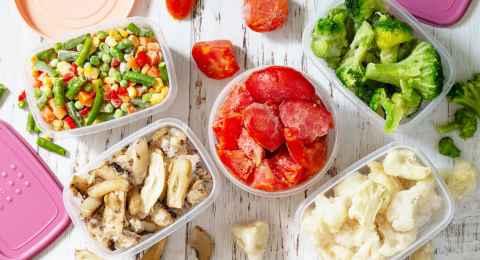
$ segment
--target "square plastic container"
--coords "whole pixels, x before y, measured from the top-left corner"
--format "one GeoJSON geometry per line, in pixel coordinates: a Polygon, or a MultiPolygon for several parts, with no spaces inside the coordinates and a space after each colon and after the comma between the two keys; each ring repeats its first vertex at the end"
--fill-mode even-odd
{"type": "Polygon", "coordinates": [[[93,26],[74,33],[65,35],[57,39],[51,40],[34,49],[25,59],[24,85],[27,87],[27,100],[30,105],[29,107],[37,123],[43,132],[53,137],[62,138],[80,136],[91,134],[121,126],[128,124],[134,121],[142,119],[159,112],[165,111],[173,102],[177,93],[177,84],[175,71],[172,56],[158,24],[147,18],[139,17],[130,17],[116,21],[93,26]],[[164,60],[167,66],[169,81],[169,91],[167,96],[161,103],[117,119],[114,119],[97,124],[68,130],[58,131],[53,130],[43,119],[37,106],[33,94],[33,79],[31,71],[31,58],[40,51],[53,47],[56,42],[62,42],[72,38],[77,37],[86,33],[91,33],[114,28],[127,26],[131,22],[135,23],[141,27],[147,26],[154,31],[156,38],[160,45],[164,60]]]}
{"type": "MultiPolygon", "coordinates": [[[[416,18],[411,15],[401,6],[394,0],[384,0],[386,11],[390,14],[406,23],[413,29],[414,33],[417,38],[431,43],[440,55],[442,63],[444,78],[443,89],[439,96],[429,102],[423,102],[419,111],[415,114],[402,120],[397,130],[401,131],[412,127],[423,119],[437,107],[440,102],[444,99],[453,85],[455,80],[455,72],[454,63],[450,55],[447,51],[445,47],[424,30],[416,18]]],[[[323,9],[319,10],[313,20],[308,24],[303,33],[302,41],[303,49],[306,54],[320,70],[325,77],[343,94],[353,103],[372,119],[377,125],[383,128],[386,120],[372,110],[358,97],[343,85],[336,75],[335,71],[329,67],[327,63],[322,58],[316,57],[310,47],[312,39],[312,32],[318,19],[326,16],[330,10],[345,2],[342,0],[334,0],[331,5],[325,5],[323,9]]]]}
{"type": "MultiPolygon", "coordinates": [[[[339,131],[337,126],[330,130],[328,134],[328,144],[327,159],[323,168],[315,175],[298,185],[286,190],[273,192],[269,192],[253,188],[247,185],[235,177],[224,165],[217,154],[216,147],[217,142],[213,130],[214,123],[217,118],[217,112],[227,96],[236,85],[246,80],[249,75],[256,71],[264,69],[271,66],[264,66],[248,70],[240,74],[228,83],[217,97],[212,107],[209,118],[208,127],[208,134],[209,148],[215,161],[224,175],[233,183],[242,190],[258,196],[269,198],[277,198],[291,196],[305,190],[325,177],[328,170],[332,165],[336,156],[337,151],[339,131]]],[[[316,93],[327,108],[331,112],[334,122],[336,122],[336,110],[332,103],[332,98],[326,89],[318,86],[309,76],[302,72],[300,73],[315,87],[316,93]]]]}
{"type": "MultiPolygon", "coordinates": [[[[454,215],[454,202],[449,194],[446,186],[439,174],[436,168],[424,153],[415,147],[397,142],[393,142],[366,156],[349,167],[333,178],[307,197],[300,205],[295,214],[295,219],[299,236],[303,236],[301,227],[303,217],[306,210],[312,207],[315,199],[319,194],[325,194],[342,181],[356,172],[362,172],[366,169],[369,162],[377,160],[381,160],[391,151],[399,149],[406,149],[414,152],[422,164],[431,168],[436,185],[436,191],[442,199],[442,207],[434,214],[429,222],[420,228],[417,234],[417,239],[403,251],[389,259],[396,260],[403,259],[414,252],[420,247],[435,237],[439,233],[448,226],[453,219],[454,215]]],[[[311,239],[304,235],[301,241],[309,240],[311,239]]]]}
{"type": "Polygon", "coordinates": [[[129,248],[119,250],[111,251],[105,248],[98,242],[90,237],[84,221],[80,219],[79,200],[74,195],[69,188],[65,188],[63,192],[63,199],[66,210],[75,226],[80,229],[87,239],[91,249],[100,255],[108,259],[116,259],[125,256],[132,256],[150,247],[154,244],[182,227],[208,208],[220,194],[222,189],[222,184],[216,169],[207,152],[199,140],[187,124],[177,119],[171,118],[166,118],[157,121],[123,139],[123,140],[96,157],[96,160],[88,164],[75,174],[78,175],[83,175],[100,166],[105,160],[109,160],[118,151],[142,137],[149,139],[157,130],[163,127],[174,127],[184,132],[187,136],[189,141],[197,151],[200,157],[202,162],[212,177],[212,189],[208,197],[198,204],[192,207],[188,212],[176,219],[174,223],[160,230],[155,233],[143,236],[139,243],[129,248]]]}

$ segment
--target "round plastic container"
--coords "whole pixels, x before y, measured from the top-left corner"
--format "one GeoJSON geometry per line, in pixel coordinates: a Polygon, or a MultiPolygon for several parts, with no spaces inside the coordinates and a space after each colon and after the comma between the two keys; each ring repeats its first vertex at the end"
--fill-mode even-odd
{"type": "MultiPolygon", "coordinates": [[[[296,194],[305,190],[315,183],[319,181],[326,176],[326,172],[332,165],[337,152],[338,138],[339,135],[337,126],[329,131],[328,136],[328,146],[327,159],[323,168],[316,174],[300,184],[289,189],[280,191],[269,192],[253,188],[244,183],[231,174],[221,161],[216,151],[216,145],[217,141],[213,131],[213,125],[217,117],[217,113],[219,108],[223,103],[228,94],[230,93],[234,86],[241,82],[245,81],[248,76],[255,71],[269,67],[271,66],[264,66],[245,71],[236,77],[227,84],[218,96],[214,103],[209,117],[208,128],[209,147],[214,159],[222,172],[229,180],[242,190],[258,196],[269,198],[277,198],[290,196],[296,194]]],[[[304,73],[302,73],[310,82],[315,87],[316,93],[320,98],[323,103],[332,114],[335,123],[336,121],[336,112],[335,108],[331,102],[331,98],[327,90],[318,86],[309,76],[304,73]]]]}
{"type": "MultiPolygon", "coordinates": [[[[440,95],[430,102],[423,102],[421,109],[415,114],[402,120],[397,130],[402,131],[406,129],[411,128],[417,123],[421,121],[439,105],[448,93],[455,81],[455,72],[454,63],[450,55],[447,51],[445,47],[424,30],[416,18],[411,15],[401,6],[394,0],[384,0],[387,12],[398,19],[403,21],[409,25],[413,30],[417,38],[429,42],[435,47],[441,58],[444,76],[444,80],[443,89],[440,95]]],[[[331,9],[343,3],[343,0],[332,0],[332,5],[321,5],[323,8],[319,10],[313,20],[308,24],[303,33],[302,43],[304,52],[313,62],[327,79],[344,95],[379,126],[383,128],[386,120],[372,110],[358,97],[343,85],[336,75],[334,70],[330,68],[324,60],[316,56],[312,51],[310,47],[312,39],[312,32],[318,19],[326,16],[331,9]]]]}
{"type": "Polygon", "coordinates": [[[176,75],[172,57],[163,35],[158,24],[146,18],[140,17],[131,17],[116,21],[90,27],[78,32],[71,34],[65,35],[60,38],[49,41],[34,49],[25,59],[24,85],[26,86],[27,100],[30,105],[29,107],[35,120],[43,132],[52,137],[59,138],[63,138],[87,135],[110,129],[128,124],[140,119],[142,119],[159,112],[165,111],[173,102],[177,93],[177,86],[176,75]],[[31,57],[40,51],[53,47],[56,42],[62,42],[81,35],[119,27],[127,26],[131,22],[135,23],[140,26],[147,26],[153,30],[156,38],[160,45],[168,71],[169,81],[169,93],[163,102],[120,118],[107,121],[97,124],[68,130],[56,131],[44,121],[36,104],[33,94],[33,79],[31,71],[31,57]]]}
{"type": "Polygon", "coordinates": [[[369,162],[376,160],[382,160],[390,151],[400,149],[406,149],[414,152],[421,163],[431,168],[436,185],[436,190],[443,202],[442,206],[433,216],[429,223],[421,227],[418,231],[416,240],[404,250],[389,259],[398,260],[403,259],[414,252],[420,247],[435,237],[439,233],[448,226],[453,219],[454,215],[454,202],[449,194],[446,186],[435,167],[425,154],[415,147],[397,142],[393,142],[368,155],[355,163],[327,182],[311,194],[301,203],[296,212],[295,217],[298,233],[300,237],[300,243],[309,242],[306,247],[310,252],[315,250],[313,243],[310,243],[310,238],[302,235],[301,225],[304,213],[307,209],[311,208],[316,197],[320,194],[325,194],[342,181],[356,172],[362,172],[366,169],[369,162]]]}
{"type": "Polygon", "coordinates": [[[111,251],[105,248],[98,242],[90,237],[86,227],[85,222],[80,219],[79,200],[74,195],[68,187],[63,190],[63,199],[66,210],[75,226],[80,229],[87,239],[90,248],[100,255],[108,259],[117,259],[124,256],[132,256],[150,247],[154,244],[182,227],[208,208],[220,194],[222,189],[222,183],[215,167],[208,153],[199,140],[187,124],[177,119],[171,118],[166,118],[157,121],[141,129],[127,137],[106,151],[97,156],[96,159],[88,164],[75,174],[80,175],[88,174],[88,172],[102,165],[105,160],[109,160],[116,153],[139,138],[144,137],[148,140],[157,130],[163,127],[175,127],[182,131],[187,135],[188,139],[200,156],[204,165],[212,177],[212,190],[208,197],[200,203],[191,208],[188,212],[176,219],[174,223],[152,234],[144,236],[139,243],[129,248],[119,250],[111,251]]]}

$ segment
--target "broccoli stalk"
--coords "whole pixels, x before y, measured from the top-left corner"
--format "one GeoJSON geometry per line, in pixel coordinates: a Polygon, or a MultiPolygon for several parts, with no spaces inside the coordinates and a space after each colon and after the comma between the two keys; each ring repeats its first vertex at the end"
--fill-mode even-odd
{"type": "Polygon", "coordinates": [[[475,133],[477,129],[477,119],[475,113],[470,110],[471,109],[463,108],[456,111],[455,114],[454,121],[437,127],[437,131],[441,134],[445,134],[457,130],[459,131],[459,136],[463,139],[467,139],[472,137],[475,133]]]}
{"type": "Polygon", "coordinates": [[[380,59],[382,63],[393,63],[397,61],[399,56],[399,48],[402,43],[408,42],[414,39],[413,30],[406,24],[394,18],[390,17],[386,15],[382,15],[374,24],[375,38],[376,43],[380,50],[380,59]]]}
{"type": "Polygon", "coordinates": [[[441,93],[443,80],[443,74],[441,61],[439,56],[435,49],[430,43],[424,42],[420,42],[408,57],[399,62],[391,64],[375,64],[371,63],[367,65],[365,76],[368,79],[391,84],[401,88],[401,81],[410,82],[422,97],[427,100],[432,100],[441,93]]]}
{"type": "Polygon", "coordinates": [[[356,26],[357,27],[358,27],[365,21],[371,17],[374,12],[379,10],[383,10],[383,4],[378,0],[345,0],[345,4],[349,13],[354,19],[356,26]]]}
{"type": "Polygon", "coordinates": [[[446,156],[454,158],[460,157],[461,153],[461,151],[455,144],[452,138],[448,137],[445,137],[441,138],[438,145],[439,153],[446,156]]]}
{"type": "Polygon", "coordinates": [[[456,83],[448,95],[448,99],[450,102],[458,104],[470,109],[471,110],[476,113],[476,115],[480,117],[480,74],[476,74],[473,78],[467,82],[463,83],[456,83]]]}
{"type": "Polygon", "coordinates": [[[349,18],[346,9],[342,7],[338,7],[331,11],[326,18],[319,19],[312,33],[312,39],[311,48],[314,54],[319,57],[325,59],[331,68],[336,68],[342,57],[345,53],[348,47],[346,23],[349,18]]]}
{"type": "Polygon", "coordinates": [[[348,51],[345,56],[339,67],[337,68],[336,73],[338,77],[344,85],[356,94],[358,94],[358,91],[362,86],[364,82],[365,68],[362,63],[366,58],[368,50],[373,47],[374,33],[372,28],[368,22],[364,22],[360,28],[357,31],[348,51]]]}

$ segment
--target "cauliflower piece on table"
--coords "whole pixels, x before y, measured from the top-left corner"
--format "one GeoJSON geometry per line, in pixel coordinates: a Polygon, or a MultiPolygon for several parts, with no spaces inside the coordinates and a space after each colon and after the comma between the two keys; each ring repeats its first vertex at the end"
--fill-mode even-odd
{"type": "Polygon", "coordinates": [[[349,197],[360,187],[363,182],[367,181],[367,176],[364,175],[360,173],[353,173],[352,175],[345,179],[334,187],[334,192],[335,196],[340,197],[340,196],[349,197]]]}
{"type": "Polygon", "coordinates": [[[477,179],[477,171],[472,163],[461,159],[456,159],[454,168],[452,173],[451,173],[446,177],[446,181],[448,189],[455,199],[459,200],[463,199],[466,195],[470,194],[476,189],[477,179]]]}
{"type": "Polygon", "coordinates": [[[432,170],[428,167],[423,165],[418,161],[416,156],[414,152],[409,150],[403,149],[399,149],[388,153],[383,162],[383,167],[385,171],[388,175],[399,177],[410,180],[420,180],[425,178],[431,174],[432,170]]]}
{"type": "Polygon", "coordinates": [[[350,218],[355,219],[359,222],[359,224],[368,228],[373,228],[374,226],[375,219],[381,207],[385,204],[387,193],[386,188],[370,180],[368,180],[363,183],[358,188],[352,198],[351,206],[348,212],[350,218]]]}
{"type": "Polygon", "coordinates": [[[339,231],[341,227],[347,218],[348,208],[347,199],[343,197],[338,197],[328,198],[321,194],[315,200],[315,207],[312,213],[318,218],[322,220],[329,228],[331,232],[335,232],[339,231]]]}
{"type": "Polygon", "coordinates": [[[377,222],[379,231],[382,235],[383,239],[383,243],[379,250],[380,254],[386,257],[390,257],[395,255],[403,250],[413,243],[416,239],[417,234],[417,230],[413,229],[407,232],[396,232],[388,221],[382,217],[377,222]]]}

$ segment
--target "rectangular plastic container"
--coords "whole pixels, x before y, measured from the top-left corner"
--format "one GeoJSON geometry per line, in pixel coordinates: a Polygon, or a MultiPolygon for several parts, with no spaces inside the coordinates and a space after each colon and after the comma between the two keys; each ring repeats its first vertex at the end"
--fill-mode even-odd
{"type": "Polygon", "coordinates": [[[195,135],[188,125],[178,119],[170,118],[166,118],[157,121],[141,129],[127,137],[106,151],[97,156],[96,159],[88,164],[75,174],[80,175],[86,174],[90,171],[100,166],[102,162],[111,158],[118,151],[142,137],[149,139],[157,130],[163,127],[175,127],[182,131],[187,135],[188,139],[200,156],[202,162],[212,177],[212,189],[208,197],[200,203],[191,208],[187,213],[176,219],[174,223],[152,234],[144,236],[139,243],[129,248],[119,250],[111,251],[105,248],[98,242],[91,238],[86,228],[85,222],[80,219],[79,201],[74,195],[69,188],[65,188],[63,192],[63,199],[66,210],[75,226],[80,229],[87,239],[91,249],[100,255],[108,259],[116,259],[125,256],[132,256],[150,247],[154,244],[182,227],[208,208],[220,194],[222,189],[222,183],[212,160],[200,141],[195,135]]]}
{"type": "Polygon", "coordinates": [[[65,35],[57,39],[51,40],[39,46],[30,52],[29,56],[25,57],[24,76],[24,81],[23,85],[26,86],[27,100],[30,105],[29,107],[37,123],[43,132],[48,134],[53,137],[62,138],[80,136],[96,133],[125,125],[137,120],[142,119],[159,112],[166,110],[173,102],[177,93],[177,84],[175,71],[172,56],[158,24],[147,18],[139,17],[130,17],[116,21],[93,26],[74,33],[65,35]],[[31,57],[40,51],[53,47],[56,42],[62,42],[86,33],[91,33],[123,26],[127,26],[131,22],[135,23],[141,27],[146,26],[153,30],[156,38],[160,45],[167,68],[169,80],[169,92],[164,101],[158,104],[120,118],[111,120],[97,124],[63,131],[55,131],[44,121],[36,104],[33,94],[33,79],[31,71],[31,57]]]}
{"type": "MultiPolygon", "coordinates": [[[[436,108],[445,97],[453,85],[455,80],[455,73],[454,62],[445,47],[424,30],[416,18],[411,15],[401,6],[394,0],[384,0],[386,9],[388,13],[408,24],[413,29],[414,33],[417,38],[431,43],[438,52],[441,58],[444,76],[444,80],[443,89],[440,95],[430,102],[423,102],[421,109],[415,114],[408,118],[402,120],[397,131],[401,131],[412,127],[423,119],[436,108]]],[[[323,9],[319,10],[313,20],[308,24],[303,33],[302,46],[305,53],[320,70],[325,77],[344,95],[353,103],[372,119],[378,126],[383,128],[385,121],[386,120],[369,108],[363,101],[343,85],[336,75],[335,71],[329,67],[325,61],[314,54],[310,47],[312,39],[312,32],[315,25],[319,18],[325,17],[331,9],[343,3],[345,0],[331,0],[332,5],[323,5],[323,9]]]]}
{"type": "Polygon", "coordinates": [[[361,172],[366,169],[369,162],[376,160],[382,160],[388,152],[399,149],[406,149],[414,152],[422,164],[431,168],[436,184],[436,191],[442,199],[443,203],[442,207],[435,213],[429,223],[420,228],[417,234],[417,239],[407,248],[389,259],[398,260],[405,258],[414,252],[420,247],[435,237],[439,233],[448,226],[453,219],[454,215],[454,202],[449,194],[446,186],[439,174],[437,169],[424,153],[418,149],[409,145],[393,142],[368,155],[355,163],[340,173],[311,194],[301,203],[296,212],[295,217],[298,233],[301,237],[301,241],[310,240],[307,236],[302,236],[301,224],[305,211],[312,206],[315,199],[319,194],[325,194],[342,181],[356,172],[361,172]]]}

